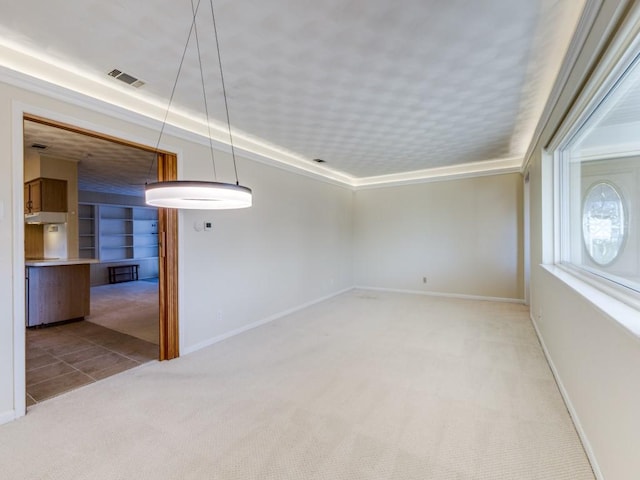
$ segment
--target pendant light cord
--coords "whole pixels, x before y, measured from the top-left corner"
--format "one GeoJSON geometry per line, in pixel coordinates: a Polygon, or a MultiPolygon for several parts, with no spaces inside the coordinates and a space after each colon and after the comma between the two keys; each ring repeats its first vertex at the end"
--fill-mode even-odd
{"type": "MultiPolygon", "coordinates": [[[[172,104],[180,74],[184,63],[190,39],[195,27],[197,14],[201,0],[199,0],[194,10],[192,5],[192,12],[193,14],[190,28],[180,61],[178,69],[172,89],[168,105],[164,117],[156,145],[155,150],[157,156],[161,139],[165,128],[169,112],[172,104]]],[[[155,157],[151,163],[148,173],[147,178],[150,178],[155,159],[155,157]]]]}
{"type": "MultiPolygon", "coordinates": [[[[178,81],[182,70],[188,47],[192,34],[195,34],[202,87],[208,131],[209,142],[214,175],[214,179],[217,179],[208,109],[204,78],[196,20],[201,0],[198,1],[194,8],[193,0],[191,0],[192,12],[193,15],[191,25],[183,51],[171,93],[168,105],[162,124],[159,136],[156,145],[156,154],[158,153],[160,141],[165,129],[168,116],[175,94],[178,81]]],[[[230,120],[229,110],[219,44],[218,35],[213,4],[213,0],[209,0],[210,6],[216,47],[221,80],[228,130],[236,184],[239,185],[238,172],[230,120]]],[[[155,158],[151,163],[147,177],[150,178],[155,158]]]]}
{"type": "MultiPolygon", "coordinates": [[[[205,114],[208,132],[208,136],[209,142],[211,159],[212,163],[214,180],[217,181],[217,177],[211,131],[211,127],[209,117],[208,105],[205,84],[202,63],[199,39],[197,25],[195,22],[196,12],[193,1],[191,0],[192,11],[194,15],[194,29],[199,66],[203,97],[205,110],[205,114]]],[[[199,6],[200,0],[198,2],[198,8],[199,6]]]]}
{"type": "Polygon", "coordinates": [[[225,85],[222,65],[215,17],[213,5],[213,0],[210,0],[210,5],[216,45],[221,79],[221,83],[223,92],[229,136],[232,157],[235,175],[236,185],[240,185],[239,184],[235,153],[231,128],[229,111],[225,85]]]}

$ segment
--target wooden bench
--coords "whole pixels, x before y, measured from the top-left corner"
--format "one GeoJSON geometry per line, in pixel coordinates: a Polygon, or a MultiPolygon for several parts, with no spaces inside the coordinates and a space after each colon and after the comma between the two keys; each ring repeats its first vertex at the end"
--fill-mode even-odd
{"type": "Polygon", "coordinates": [[[131,281],[138,281],[138,276],[139,264],[128,264],[124,265],[108,266],[109,282],[110,284],[131,281]]]}

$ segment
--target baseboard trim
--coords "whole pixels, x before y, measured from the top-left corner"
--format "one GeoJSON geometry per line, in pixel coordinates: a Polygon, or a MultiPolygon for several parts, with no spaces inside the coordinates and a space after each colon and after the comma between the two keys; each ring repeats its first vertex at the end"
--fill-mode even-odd
{"type": "Polygon", "coordinates": [[[525,304],[525,299],[517,299],[498,297],[480,296],[463,294],[447,293],[428,291],[422,291],[398,289],[387,288],[366,286],[356,286],[355,289],[369,290],[376,291],[398,293],[413,294],[430,296],[462,299],[500,302],[520,304],[525,304]]]}
{"type": "Polygon", "coordinates": [[[277,313],[260,320],[203,341],[189,347],[182,349],[181,356],[187,355],[194,352],[212,345],[247,331],[258,327],[313,305],[337,296],[349,291],[353,289],[353,287],[349,287],[339,291],[283,311],[277,313]]]}
{"type": "Polygon", "coordinates": [[[569,413],[590,463],[594,474],[597,480],[605,480],[601,471],[594,452],[582,426],[578,415],[572,403],[569,395],[561,379],[540,332],[539,328],[534,317],[530,311],[530,318],[546,359],[549,365],[566,407],[569,413]]]}
{"type": "Polygon", "coordinates": [[[18,417],[15,410],[11,410],[0,413],[0,425],[8,423],[14,420],[18,417]]]}

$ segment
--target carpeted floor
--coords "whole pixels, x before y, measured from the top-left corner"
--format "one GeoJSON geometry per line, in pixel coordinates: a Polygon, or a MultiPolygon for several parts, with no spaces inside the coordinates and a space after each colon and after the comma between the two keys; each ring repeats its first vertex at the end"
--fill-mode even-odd
{"type": "Polygon", "coordinates": [[[593,480],[591,469],[528,319],[526,308],[520,305],[371,292],[355,290],[174,361],[147,364],[32,407],[26,417],[0,427],[0,460],[2,479],[218,479],[223,480],[276,479],[365,479],[380,480],[443,479],[514,479],[593,480]]]}
{"type": "Polygon", "coordinates": [[[116,331],[130,335],[155,344],[159,344],[159,302],[157,281],[139,280],[141,281],[128,282],[96,286],[91,288],[91,314],[85,318],[88,321],[116,331]]]}

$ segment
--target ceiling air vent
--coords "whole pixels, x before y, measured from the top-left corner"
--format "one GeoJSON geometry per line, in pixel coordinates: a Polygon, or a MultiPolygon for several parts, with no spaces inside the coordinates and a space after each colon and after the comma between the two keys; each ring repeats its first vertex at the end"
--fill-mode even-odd
{"type": "Polygon", "coordinates": [[[136,88],[138,88],[145,84],[145,82],[134,77],[117,69],[114,69],[108,73],[108,75],[136,88]]]}

